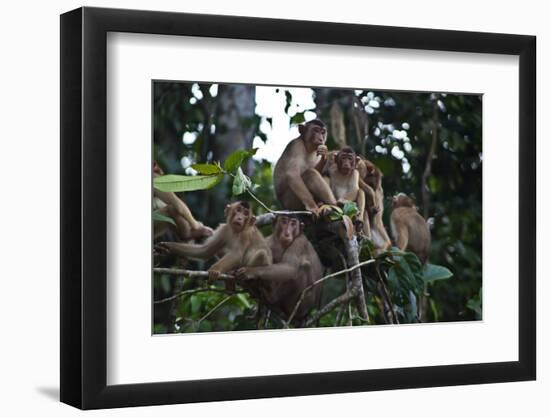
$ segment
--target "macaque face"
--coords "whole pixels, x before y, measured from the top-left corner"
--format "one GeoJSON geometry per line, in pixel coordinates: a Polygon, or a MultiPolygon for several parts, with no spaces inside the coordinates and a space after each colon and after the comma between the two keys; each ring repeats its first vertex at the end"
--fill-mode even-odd
{"type": "Polygon", "coordinates": [[[298,219],[293,218],[286,216],[279,216],[276,221],[275,234],[278,239],[285,249],[289,247],[292,243],[296,237],[300,235],[302,231],[302,226],[298,219]]]}
{"type": "Polygon", "coordinates": [[[378,188],[381,182],[381,172],[374,167],[374,165],[367,165],[367,171],[365,179],[364,179],[367,184],[374,189],[378,188]]]}
{"type": "Polygon", "coordinates": [[[308,123],[310,124],[300,125],[299,127],[299,131],[306,144],[306,148],[307,147],[313,150],[317,149],[318,146],[325,144],[327,136],[327,132],[326,128],[314,123],[308,123]]]}
{"type": "Polygon", "coordinates": [[[340,151],[337,155],[336,159],[340,173],[347,176],[352,173],[356,166],[356,158],[355,153],[346,151],[340,151]]]}
{"type": "Polygon", "coordinates": [[[248,226],[254,224],[256,218],[252,215],[249,205],[241,202],[237,202],[232,204],[227,205],[225,211],[227,222],[231,227],[236,234],[242,231],[248,226]]]}

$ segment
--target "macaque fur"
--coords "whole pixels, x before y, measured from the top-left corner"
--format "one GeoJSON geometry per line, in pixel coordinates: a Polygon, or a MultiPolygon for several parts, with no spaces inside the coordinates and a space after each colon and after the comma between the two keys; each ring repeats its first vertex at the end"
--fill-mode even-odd
{"type": "Polygon", "coordinates": [[[339,204],[347,201],[356,202],[358,209],[357,219],[359,219],[364,233],[370,237],[370,229],[368,219],[365,223],[365,192],[360,188],[359,183],[360,177],[357,168],[358,159],[352,148],[348,147],[344,147],[339,151],[330,152],[328,161],[325,167],[325,176],[336,199],[339,204]]]}
{"type": "Polygon", "coordinates": [[[404,194],[399,194],[393,198],[393,208],[391,216],[391,226],[392,234],[396,242],[396,246],[403,251],[409,251],[415,253],[423,265],[427,262],[429,256],[431,244],[431,238],[428,225],[425,220],[418,212],[413,200],[404,194]]]}
{"type": "MultiPolygon", "coordinates": [[[[154,188],[153,195],[156,200],[160,200],[161,203],[156,202],[157,205],[162,205],[158,211],[162,214],[173,219],[175,224],[175,230],[179,238],[183,240],[194,239],[204,237],[211,236],[213,232],[212,229],[204,225],[196,220],[187,206],[174,192],[164,192],[154,188]]],[[[170,228],[174,228],[170,223],[158,221],[154,223],[154,238],[157,238],[165,233],[170,228]]],[[[164,175],[164,173],[157,163],[153,162],[153,176],[156,177],[164,175]]]]}
{"type": "Polygon", "coordinates": [[[356,167],[359,173],[359,186],[365,193],[366,206],[364,222],[370,224],[370,236],[379,254],[391,248],[391,241],[383,223],[384,201],[384,194],[382,186],[382,181],[383,175],[380,169],[370,161],[361,157],[356,167]]]}
{"type": "MultiPolygon", "coordinates": [[[[273,254],[273,264],[268,266],[250,267],[240,268],[237,272],[237,277],[251,283],[257,281],[261,300],[270,307],[275,308],[286,317],[290,316],[304,289],[321,278],[323,273],[323,268],[320,260],[315,250],[303,232],[303,224],[296,218],[285,216],[277,216],[273,225],[273,233],[267,240],[273,254]]],[[[307,292],[296,313],[295,318],[299,320],[304,318],[310,309],[318,305],[320,294],[320,285],[317,285],[307,292]]]]}
{"type": "MultiPolygon", "coordinates": [[[[265,239],[255,225],[255,219],[248,203],[241,201],[226,205],[225,213],[227,223],[220,224],[211,237],[201,244],[165,242],[156,245],[160,252],[169,253],[186,258],[208,260],[217,255],[222,255],[209,269],[209,282],[215,281],[221,273],[226,273],[244,266],[264,266],[272,264],[272,256],[271,251],[265,239]]],[[[225,286],[229,289],[234,289],[234,283],[227,281],[225,286]]]]}
{"type": "Polygon", "coordinates": [[[305,209],[317,215],[319,212],[318,203],[336,204],[336,200],[329,186],[324,180],[321,174],[327,160],[328,150],[325,145],[327,132],[325,124],[321,120],[315,119],[299,126],[300,136],[291,141],[286,147],[276,164],[273,173],[274,186],[277,198],[284,209],[293,210],[301,210],[305,209]]]}

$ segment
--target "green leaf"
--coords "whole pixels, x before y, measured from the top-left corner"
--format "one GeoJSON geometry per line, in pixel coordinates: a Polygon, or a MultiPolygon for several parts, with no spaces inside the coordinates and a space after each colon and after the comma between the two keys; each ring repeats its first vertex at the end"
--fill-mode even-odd
{"type": "Polygon", "coordinates": [[[343,209],[343,213],[351,218],[353,218],[358,212],[358,208],[356,203],[354,202],[349,201],[344,204],[343,209]]]}
{"type": "Polygon", "coordinates": [[[158,211],[153,211],[153,221],[158,221],[171,223],[171,224],[175,225],[175,223],[173,219],[163,214],[162,214],[158,211]]]}
{"type": "Polygon", "coordinates": [[[430,282],[438,280],[442,280],[447,279],[453,276],[453,273],[448,269],[442,266],[438,265],[430,264],[428,263],[424,270],[424,282],[430,282]]]}
{"type": "Polygon", "coordinates": [[[290,124],[300,124],[305,122],[305,118],[304,113],[306,112],[299,112],[292,116],[290,120],[290,124]]]}
{"type": "Polygon", "coordinates": [[[234,152],[228,156],[224,163],[224,168],[227,172],[231,173],[235,173],[244,161],[256,154],[258,147],[250,150],[238,150],[234,152]]]}
{"type": "Polygon", "coordinates": [[[245,294],[240,293],[238,294],[237,295],[237,299],[242,303],[244,307],[249,308],[251,307],[251,305],[247,298],[245,294]]]}
{"type": "Polygon", "coordinates": [[[191,305],[191,312],[193,313],[197,313],[200,309],[202,302],[202,301],[200,297],[196,295],[192,295],[190,299],[191,305]]]}
{"type": "Polygon", "coordinates": [[[243,194],[246,190],[252,186],[252,183],[249,177],[244,174],[240,166],[239,166],[234,177],[232,188],[232,195],[237,196],[243,194]]]}
{"type": "Polygon", "coordinates": [[[209,189],[216,185],[223,179],[224,175],[222,174],[218,174],[216,175],[199,175],[193,176],[171,175],[167,175],[156,177],[154,180],[154,187],[159,190],[165,192],[179,192],[201,190],[209,189]]]}
{"type": "Polygon", "coordinates": [[[218,174],[222,172],[221,168],[217,165],[213,164],[202,163],[198,164],[194,164],[190,166],[200,174],[205,175],[211,175],[218,174]]]}

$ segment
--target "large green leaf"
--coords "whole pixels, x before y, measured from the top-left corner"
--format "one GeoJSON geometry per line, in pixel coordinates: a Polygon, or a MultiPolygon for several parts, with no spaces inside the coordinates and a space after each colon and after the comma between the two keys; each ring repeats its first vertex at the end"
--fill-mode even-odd
{"type": "Polygon", "coordinates": [[[253,156],[257,152],[257,148],[249,150],[238,150],[234,152],[228,156],[224,163],[224,168],[227,172],[231,173],[235,173],[244,161],[253,156]]]}
{"type": "Polygon", "coordinates": [[[438,280],[442,280],[447,279],[453,276],[453,273],[448,269],[442,266],[438,265],[430,264],[428,263],[424,270],[424,282],[430,282],[438,280]]]}
{"type": "Polygon", "coordinates": [[[153,221],[158,221],[171,223],[171,224],[175,225],[175,223],[173,219],[165,215],[164,215],[157,211],[154,211],[152,217],[153,217],[153,221]]]}
{"type": "Polygon", "coordinates": [[[352,218],[358,213],[358,208],[356,203],[351,201],[347,201],[344,205],[342,209],[344,214],[352,218]]]}
{"type": "Polygon", "coordinates": [[[202,163],[198,164],[194,164],[190,166],[200,174],[205,175],[212,175],[222,173],[222,170],[220,166],[215,164],[209,164],[202,163]]]}
{"type": "Polygon", "coordinates": [[[160,191],[169,192],[180,192],[202,190],[211,188],[219,183],[225,175],[221,174],[216,175],[199,175],[193,176],[171,175],[167,175],[156,177],[154,180],[154,187],[160,191]]]}

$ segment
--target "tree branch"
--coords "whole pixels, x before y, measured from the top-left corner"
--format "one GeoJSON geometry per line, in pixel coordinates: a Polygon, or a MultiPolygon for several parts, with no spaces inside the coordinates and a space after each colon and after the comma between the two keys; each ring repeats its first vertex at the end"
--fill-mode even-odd
{"type": "MultiPolygon", "coordinates": [[[[174,268],[153,268],[154,273],[158,273],[172,275],[183,275],[188,278],[195,279],[207,279],[209,275],[208,271],[198,271],[182,269],[174,268]]],[[[235,280],[236,278],[232,275],[221,273],[218,277],[219,280],[235,280]]]]}

